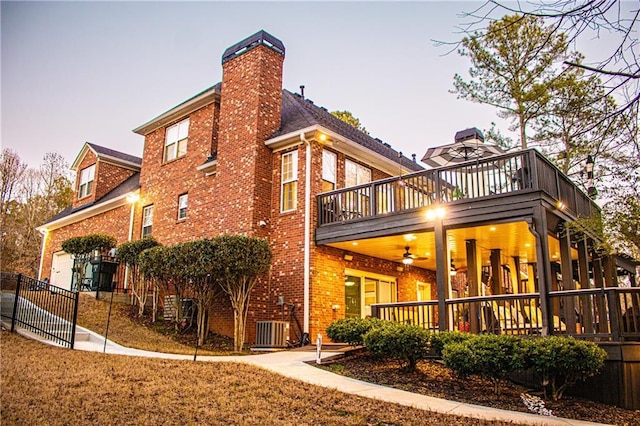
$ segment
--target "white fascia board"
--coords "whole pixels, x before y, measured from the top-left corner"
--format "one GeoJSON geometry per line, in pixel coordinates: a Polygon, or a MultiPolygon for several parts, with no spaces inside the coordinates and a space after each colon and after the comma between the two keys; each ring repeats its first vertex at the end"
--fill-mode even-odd
{"type": "Polygon", "coordinates": [[[39,232],[44,233],[64,227],[80,221],[100,214],[128,204],[127,196],[132,193],[139,193],[139,189],[122,195],[103,203],[100,203],[85,209],[76,212],[51,222],[47,223],[36,228],[39,232]]]}
{"type": "Polygon", "coordinates": [[[134,129],[133,132],[143,136],[197,110],[215,101],[219,96],[213,88],[212,89],[192,99],[169,110],[146,123],[134,129]]]}
{"type": "Polygon", "coordinates": [[[306,138],[328,146],[350,157],[361,161],[372,166],[377,169],[392,176],[403,174],[411,171],[403,167],[398,163],[343,136],[320,125],[313,125],[293,132],[270,139],[265,141],[265,145],[273,150],[273,152],[278,152],[301,143],[300,134],[304,133],[306,138]],[[323,133],[328,137],[326,141],[319,141],[316,136],[317,133],[323,133]]]}
{"type": "Polygon", "coordinates": [[[90,150],[94,153],[94,155],[98,156],[97,152],[92,148],[91,147],[88,142],[87,143],[86,141],[81,150],[71,166],[71,170],[77,171],[80,164],[82,160],[85,156],[87,151],[90,150]]]}
{"type": "Polygon", "coordinates": [[[142,166],[139,164],[128,161],[115,157],[109,156],[102,154],[98,155],[98,159],[103,161],[114,165],[123,167],[134,171],[139,172],[142,166]]]}

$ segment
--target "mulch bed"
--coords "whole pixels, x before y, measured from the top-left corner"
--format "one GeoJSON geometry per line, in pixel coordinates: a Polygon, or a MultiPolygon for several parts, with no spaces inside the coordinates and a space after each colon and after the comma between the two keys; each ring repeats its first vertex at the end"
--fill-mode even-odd
{"type": "MultiPolygon", "coordinates": [[[[520,397],[523,392],[542,397],[541,393],[506,381],[501,385],[499,394],[494,394],[492,382],[477,376],[460,377],[438,361],[423,361],[418,364],[417,371],[413,373],[405,373],[400,371],[396,363],[375,358],[366,352],[349,356],[322,367],[335,373],[369,382],[430,396],[457,401],[508,410],[528,412],[520,397]]],[[[565,395],[559,402],[546,401],[546,408],[552,410],[554,416],[618,425],[640,425],[640,411],[632,411],[601,403],[565,395]]]]}

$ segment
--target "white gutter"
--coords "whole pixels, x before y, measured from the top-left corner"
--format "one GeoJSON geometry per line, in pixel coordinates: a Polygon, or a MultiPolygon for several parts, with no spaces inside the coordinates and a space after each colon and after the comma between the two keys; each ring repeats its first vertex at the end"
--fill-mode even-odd
{"type": "Polygon", "coordinates": [[[300,132],[300,140],[306,145],[305,160],[305,197],[304,220],[304,292],[303,301],[304,305],[303,314],[303,331],[309,334],[310,304],[310,223],[311,191],[310,184],[311,186],[311,144],[305,137],[305,132],[300,132]]]}
{"type": "Polygon", "coordinates": [[[38,229],[42,236],[39,265],[38,274],[38,280],[42,280],[43,271],[42,271],[46,241],[48,233],[40,230],[38,229]]]}

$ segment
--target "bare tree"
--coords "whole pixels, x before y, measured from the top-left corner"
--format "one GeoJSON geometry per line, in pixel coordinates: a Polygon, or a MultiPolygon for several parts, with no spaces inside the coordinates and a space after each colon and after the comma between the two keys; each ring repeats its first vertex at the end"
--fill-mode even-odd
{"type": "Polygon", "coordinates": [[[14,198],[16,190],[20,180],[26,169],[27,164],[23,163],[17,153],[5,147],[2,151],[0,158],[0,228],[4,228],[5,219],[9,212],[11,202],[14,198]]]}

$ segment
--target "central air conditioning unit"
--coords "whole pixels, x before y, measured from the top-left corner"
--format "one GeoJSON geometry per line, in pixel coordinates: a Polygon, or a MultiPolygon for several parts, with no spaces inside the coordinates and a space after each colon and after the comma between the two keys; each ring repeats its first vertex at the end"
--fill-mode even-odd
{"type": "Polygon", "coordinates": [[[287,347],[287,342],[290,336],[289,332],[290,324],[284,321],[258,321],[256,327],[256,342],[255,347],[266,348],[282,348],[287,347]]]}

